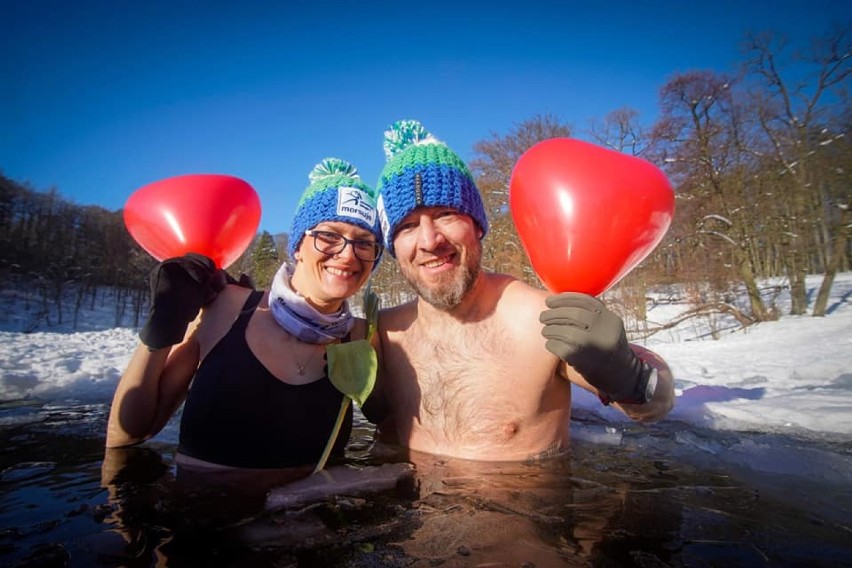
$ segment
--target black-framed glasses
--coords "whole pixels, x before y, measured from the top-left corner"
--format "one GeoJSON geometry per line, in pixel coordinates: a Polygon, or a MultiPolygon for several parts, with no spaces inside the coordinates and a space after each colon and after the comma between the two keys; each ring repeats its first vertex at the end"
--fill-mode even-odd
{"type": "Polygon", "coordinates": [[[361,239],[350,239],[335,232],[318,230],[307,230],[304,235],[313,237],[314,246],[316,250],[324,254],[333,255],[341,253],[347,245],[351,244],[355,255],[359,260],[371,262],[376,261],[382,253],[383,247],[381,244],[373,240],[361,239]]]}

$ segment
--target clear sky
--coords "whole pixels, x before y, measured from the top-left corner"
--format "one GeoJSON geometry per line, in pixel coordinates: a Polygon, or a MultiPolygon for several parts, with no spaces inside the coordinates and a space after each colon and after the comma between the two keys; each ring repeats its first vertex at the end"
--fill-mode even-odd
{"type": "Polygon", "coordinates": [[[135,189],[162,178],[189,173],[226,173],[246,179],[258,192],[263,208],[261,228],[275,233],[289,230],[292,212],[313,165],[329,155],[353,161],[367,183],[374,184],[384,163],[382,132],[395,120],[415,117],[468,161],[474,144],[538,114],[551,114],[574,127],[580,139],[589,122],[625,105],[636,109],[646,125],[656,118],[658,91],[673,73],[697,69],[733,72],[742,59],[738,47],[746,31],[773,30],[801,43],[828,31],[833,23],[850,21],[844,1],[751,0],[594,2],[556,1],[474,2],[436,0],[420,2],[290,0],[226,2],[206,0],[137,1],[125,0],[0,0],[0,172],[43,192],[53,187],[73,202],[119,209],[135,189]]]}

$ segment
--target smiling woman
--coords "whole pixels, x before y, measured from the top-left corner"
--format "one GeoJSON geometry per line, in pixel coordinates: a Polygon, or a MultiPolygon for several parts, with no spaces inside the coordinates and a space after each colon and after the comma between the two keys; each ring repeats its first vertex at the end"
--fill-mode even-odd
{"type": "Polygon", "coordinates": [[[322,467],[329,451],[333,457],[341,456],[351,431],[352,412],[348,399],[362,403],[369,393],[376,368],[372,345],[367,341],[368,322],[352,315],[347,300],[365,284],[382,253],[374,206],[374,190],[362,182],[352,164],[331,158],[315,166],[294,218],[290,254],[294,262],[281,264],[268,293],[226,283],[221,273],[207,257],[190,254],[162,262],[152,276],[154,294],[150,319],[140,335],[141,341],[116,389],[107,434],[107,447],[119,447],[138,443],[158,433],[184,401],[177,461],[184,469],[293,469],[305,475],[312,467],[322,467]],[[361,385],[357,398],[338,385],[361,385]],[[344,358],[351,363],[366,360],[367,364],[331,365],[333,360],[344,358]],[[323,353],[328,353],[329,366],[325,364],[323,353]]]}

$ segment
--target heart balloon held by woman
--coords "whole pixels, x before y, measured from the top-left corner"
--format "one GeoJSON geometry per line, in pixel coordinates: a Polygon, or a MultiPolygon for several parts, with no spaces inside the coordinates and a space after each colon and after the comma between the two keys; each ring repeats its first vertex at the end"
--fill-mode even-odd
{"type": "Polygon", "coordinates": [[[540,142],[525,152],[516,163],[511,176],[509,203],[515,226],[534,269],[546,287],[553,293],[569,291],[597,295],[611,287],[644,259],[661,241],[671,222],[674,210],[674,195],[666,175],[650,162],[575,139],[555,138],[540,142]]]}
{"type": "Polygon", "coordinates": [[[246,182],[233,176],[214,174],[198,174],[173,177],[154,182],[135,191],[126,202],[124,209],[124,223],[136,242],[158,261],[192,252],[203,254],[213,259],[218,267],[225,268],[238,259],[254,238],[260,221],[261,211],[260,201],[254,189],[246,182]]]}

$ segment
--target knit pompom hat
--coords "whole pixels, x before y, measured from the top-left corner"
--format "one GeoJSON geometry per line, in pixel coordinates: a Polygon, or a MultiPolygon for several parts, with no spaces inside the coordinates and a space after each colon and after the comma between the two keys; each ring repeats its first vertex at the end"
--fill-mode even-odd
{"type": "MultiPolygon", "coordinates": [[[[291,258],[295,258],[295,253],[304,237],[306,232],[322,222],[332,221],[349,223],[363,228],[371,232],[381,244],[382,237],[377,218],[375,203],[376,198],[375,191],[361,180],[356,168],[348,162],[335,158],[326,158],[316,165],[308,176],[310,183],[302,195],[295,211],[289,237],[288,252],[291,258]]],[[[379,263],[379,257],[374,264],[374,269],[379,263]]]]}
{"type": "Polygon", "coordinates": [[[378,199],[377,206],[386,249],[394,256],[393,239],[396,228],[402,219],[419,206],[446,206],[454,208],[471,217],[478,225],[484,236],[488,229],[488,223],[482,199],[471,174],[459,156],[429,133],[417,120],[402,120],[394,123],[384,134],[384,149],[388,160],[380,176],[377,186],[378,199]]]}

